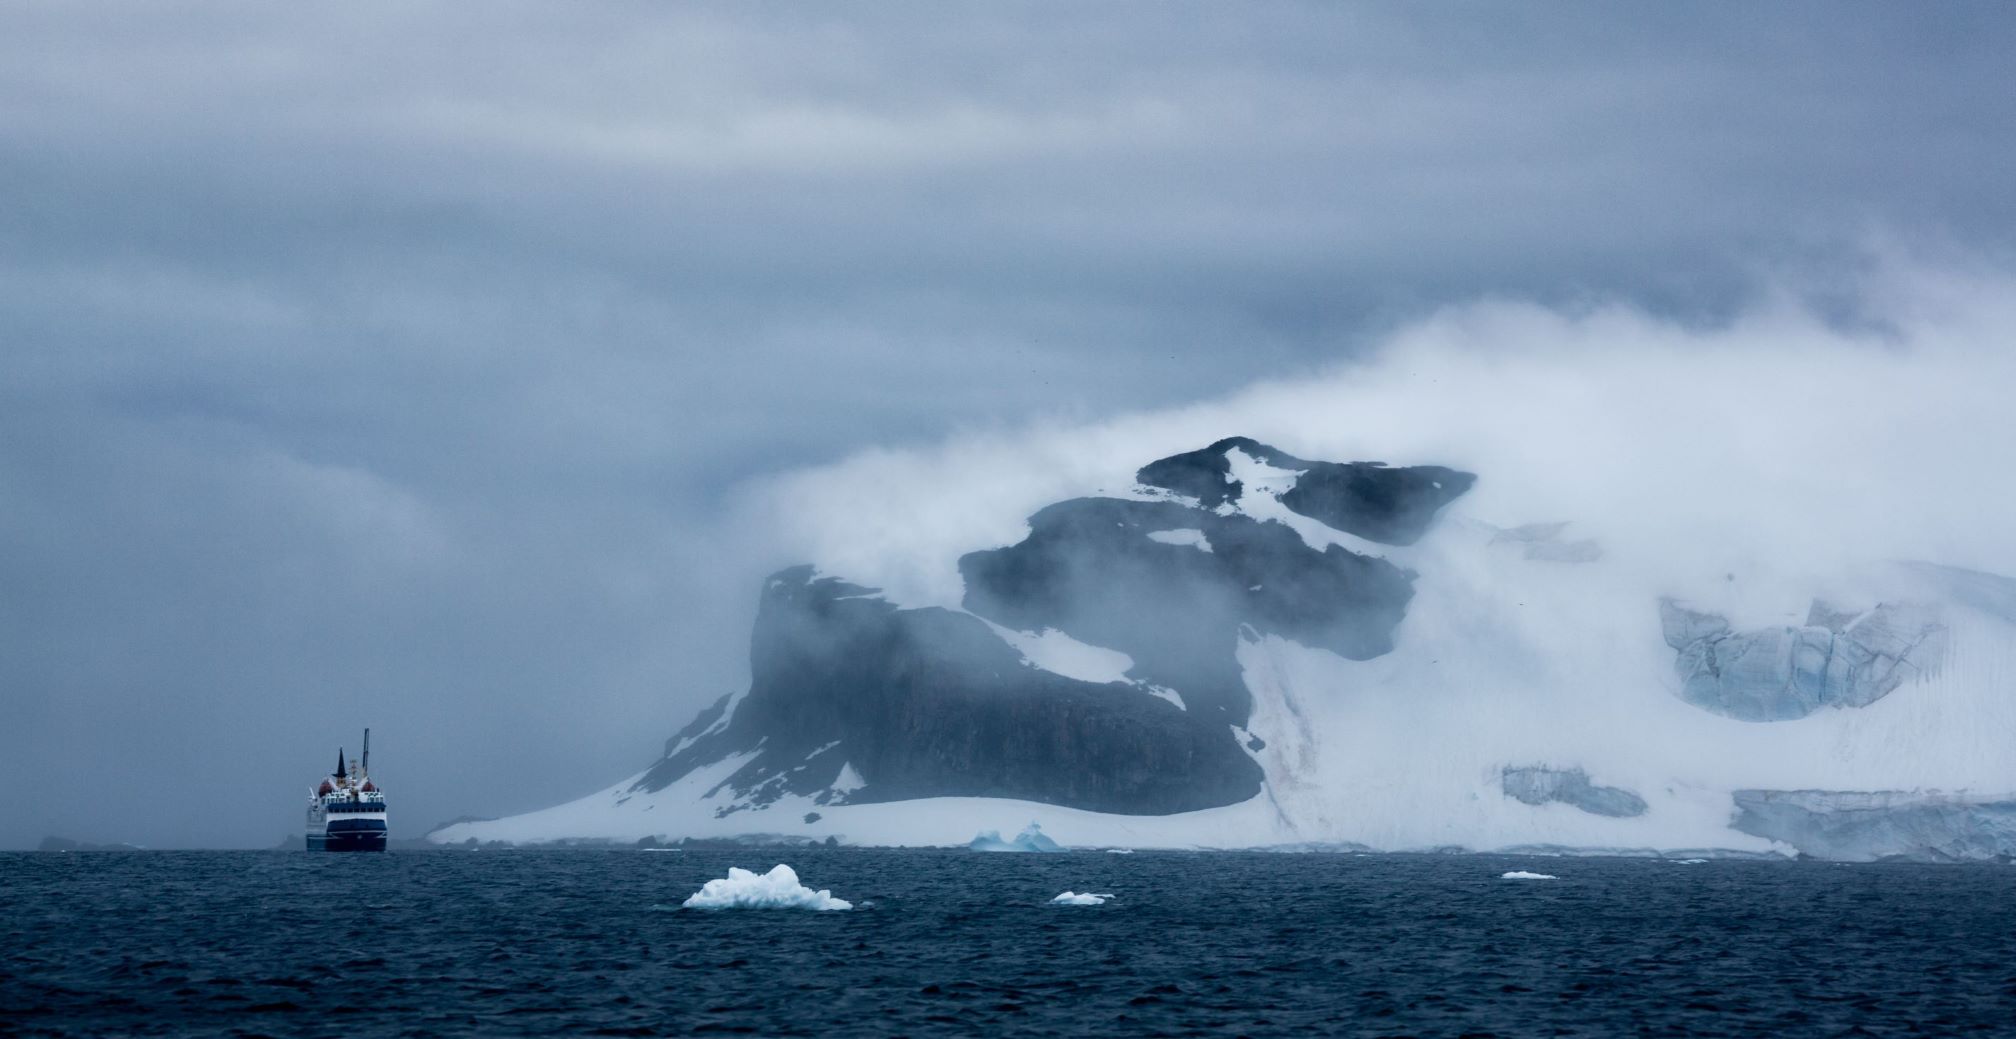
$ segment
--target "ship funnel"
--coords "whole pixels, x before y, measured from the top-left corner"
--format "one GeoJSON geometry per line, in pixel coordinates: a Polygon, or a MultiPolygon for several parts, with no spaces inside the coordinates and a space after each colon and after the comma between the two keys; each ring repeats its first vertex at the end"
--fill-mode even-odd
{"type": "Polygon", "coordinates": [[[370,731],[367,727],[364,732],[361,766],[364,773],[368,776],[369,766],[369,737],[370,731]]]}

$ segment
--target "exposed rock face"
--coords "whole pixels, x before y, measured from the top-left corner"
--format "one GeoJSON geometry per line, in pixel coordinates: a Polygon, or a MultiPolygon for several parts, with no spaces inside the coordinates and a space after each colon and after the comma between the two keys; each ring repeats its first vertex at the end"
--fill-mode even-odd
{"type": "Polygon", "coordinates": [[[1507,767],[1501,772],[1501,786],[1506,795],[1529,805],[1541,805],[1560,802],[1593,814],[1610,817],[1633,817],[1645,814],[1647,803],[1633,792],[1620,788],[1594,785],[1582,769],[1557,769],[1540,766],[1507,767]]]}
{"type": "Polygon", "coordinates": [[[1030,535],[1018,545],[972,553],[960,560],[967,611],[898,608],[868,589],[796,567],[774,575],[765,587],[751,645],[752,686],[739,703],[723,698],[667,743],[666,754],[632,789],[655,792],[703,767],[724,768],[718,814],[763,808],[789,795],[826,805],[965,795],[1024,799],[1116,814],[1166,814],[1236,803],[1258,794],[1264,775],[1252,755],[1265,743],[1241,731],[1251,707],[1235,655],[1242,626],[1363,660],[1387,652],[1412,594],[1412,574],[1385,560],[1335,547],[1313,549],[1295,530],[1223,507],[1243,493],[1223,480],[1235,447],[1279,468],[1303,470],[1279,498],[1302,513],[1371,539],[1403,544],[1419,538],[1438,509],[1470,486],[1473,477],[1453,470],[1305,462],[1240,437],[1149,465],[1142,478],[1206,503],[1090,498],[1061,502],[1030,517],[1030,535]],[[986,621],[1022,631],[1051,630],[1132,658],[1126,681],[1087,682],[1033,666],[986,621]]]}
{"type": "Polygon", "coordinates": [[[1236,514],[1224,516],[1178,503],[1089,498],[1053,505],[1030,518],[1030,536],[1015,546],[969,554],[960,561],[968,611],[1023,631],[1054,627],[1083,642],[1120,650],[1136,662],[1129,676],[1176,690],[1192,711],[1212,716],[1221,724],[1245,725],[1250,707],[1235,655],[1241,625],[1363,660],[1387,652],[1412,593],[1412,575],[1382,559],[1359,555],[1335,546],[1317,552],[1288,527],[1236,514]],[[1200,529],[1211,550],[1156,539],[1150,534],[1171,529],[1200,529]]]}
{"type": "Polygon", "coordinates": [[[1746,721],[1774,721],[1801,718],[1824,706],[1861,707],[1874,702],[1917,675],[1936,673],[1945,652],[1946,630],[1933,609],[1909,603],[1884,603],[1865,611],[1842,611],[1816,601],[1809,611],[1807,625],[1735,632],[1722,616],[1690,610],[1669,600],[1661,601],[1661,619],[1665,641],[1677,651],[1676,671],[1683,681],[1682,698],[1705,709],[1746,721]]]}
{"type": "Polygon", "coordinates": [[[1868,792],[1737,790],[1732,797],[1739,813],[1733,825],[1736,830],[1790,844],[1806,856],[1841,861],[1896,859],[1937,862],[1995,859],[2007,861],[2016,854],[2016,800],[1888,791],[1868,792]]]}
{"type": "Polygon", "coordinates": [[[1258,790],[1262,772],[1224,728],[1129,686],[1083,682],[1032,668],[978,618],[942,609],[900,610],[867,590],[799,567],[779,573],[767,585],[752,642],[752,689],[727,722],[663,760],[639,784],[655,790],[696,768],[740,752],[754,755],[723,782],[747,805],[763,805],[789,793],[857,803],[935,796],[978,795],[1027,799],[1104,812],[1162,814],[1241,801],[1258,790]],[[831,797],[845,765],[861,777],[861,787],[831,797]]]}
{"type": "Polygon", "coordinates": [[[1474,483],[1475,475],[1437,466],[1391,468],[1377,462],[1332,463],[1307,461],[1242,436],[1218,441],[1203,449],[1165,458],[1142,468],[1137,474],[1138,482],[1194,498],[1207,510],[1240,499],[1245,489],[1233,478],[1229,453],[1237,449],[1268,466],[1301,472],[1293,487],[1281,495],[1281,502],[1291,510],[1342,531],[1382,544],[1411,545],[1425,533],[1438,510],[1467,491],[1474,483]]]}

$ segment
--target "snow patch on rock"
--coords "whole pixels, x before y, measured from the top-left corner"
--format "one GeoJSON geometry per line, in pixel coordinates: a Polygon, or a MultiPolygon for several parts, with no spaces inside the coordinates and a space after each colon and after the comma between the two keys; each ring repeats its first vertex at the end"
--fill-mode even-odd
{"type": "Polygon", "coordinates": [[[1017,650],[1031,666],[1080,681],[1099,683],[1129,682],[1128,673],[1135,663],[1127,653],[1082,642],[1060,630],[1046,629],[1036,632],[1019,631],[986,620],[993,631],[1017,650]]]}
{"type": "Polygon", "coordinates": [[[840,772],[828,789],[834,796],[843,797],[856,791],[866,785],[865,781],[858,771],[849,762],[843,764],[840,772]]]}

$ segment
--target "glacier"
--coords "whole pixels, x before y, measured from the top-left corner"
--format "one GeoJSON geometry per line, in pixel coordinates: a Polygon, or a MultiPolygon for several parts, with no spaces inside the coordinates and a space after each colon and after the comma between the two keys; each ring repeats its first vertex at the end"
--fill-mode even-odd
{"type": "Polygon", "coordinates": [[[503,819],[455,823],[428,836],[440,844],[749,838],[869,845],[1015,846],[997,835],[1024,825],[1055,846],[1089,848],[1603,849],[1656,854],[1800,855],[1845,860],[1998,858],[2016,853],[2005,813],[2016,790],[2016,581],[1983,571],[1875,558],[1815,575],[1762,560],[1697,566],[1600,519],[1514,512],[1482,476],[1439,465],[1316,462],[1238,436],[1149,463],[1118,491],[1055,502],[953,560],[940,592],[857,583],[808,566],[781,571],[766,583],[752,648],[752,687],[704,710],[650,767],[580,801],[503,819]]]}

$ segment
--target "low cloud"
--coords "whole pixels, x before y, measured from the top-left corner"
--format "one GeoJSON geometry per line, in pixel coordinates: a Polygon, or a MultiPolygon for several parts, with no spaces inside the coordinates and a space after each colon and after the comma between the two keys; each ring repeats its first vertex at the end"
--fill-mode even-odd
{"type": "Polygon", "coordinates": [[[1870,309],[1864,326],[1846,330],[1783,294],[1722,326],[1702,330],[1622,304],[1567,312],[1515,301],[1461,304],[1397,331],[1363,357],[1306,380],[1262,384],[1214,401],[1093,422],[1039,423],[1015,432],[962,436],[926,449],[869,451],[841,463],[785,477],[760,491],[760,512],[779,518],[777,540],[837,575],[883,587],[906,604],[958,604],[957,556],[1021,539],[1026,515],[1065,496],[1129,493],[1136,466],[1231,435],[1247,435],[1307,458],[1455,466],[1481,477],[1451,515],[1503,527],[1561,520],[1670,594],[1712,595],[1733,571],[1753,582],[1783,582],[1793,597],[1862,564],[1914,559],[2016,574],[2016,541],[2006,534],[2016,495],[1999,475],[2016,427],[2004,390],[2016,376],[2016,279],[2005,273],[1887,263],[1857,293],[1870,309]]]}

